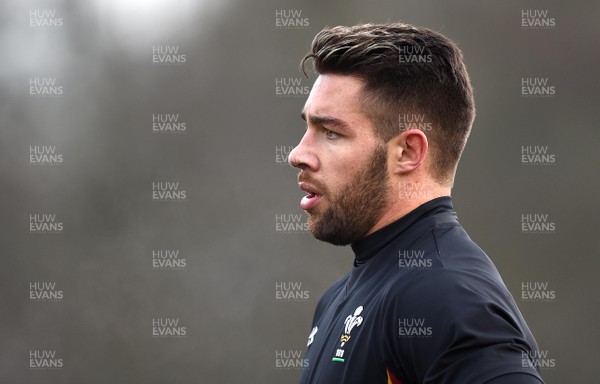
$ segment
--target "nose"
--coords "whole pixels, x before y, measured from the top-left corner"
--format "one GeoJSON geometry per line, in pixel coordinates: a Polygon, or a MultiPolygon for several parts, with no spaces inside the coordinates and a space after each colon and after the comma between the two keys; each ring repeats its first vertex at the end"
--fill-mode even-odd
{"type": "Polygon", "coordinates": [[[303,170],[309,170],[314,172],[318,169],[319,163],[318,159],[315,153],[315,143],[309,128],[307,130],[299,143],[290,153],[288,159],[289,164],[294,167],[303,170]]]}

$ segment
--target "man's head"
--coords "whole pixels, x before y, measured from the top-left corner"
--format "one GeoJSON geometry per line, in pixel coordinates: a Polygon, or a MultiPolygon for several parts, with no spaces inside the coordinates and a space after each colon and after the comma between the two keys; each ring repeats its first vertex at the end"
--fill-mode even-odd
{"type": "Polygon", "coordinates": [[[438,190],[451,188],[457,164],[467,139],[474,116],[472,89],[459,49],[448,39],[430,30],[399,23],[380,25],[369,24],[350,27],[333,27],[319,32],[313,41],[311,50],[300,63],[304,72],[307,59],[313,59],[315,69],[319,75],[304,108],[303,117],[307,122],[307,130],[302,140],[290,155],[290,164],[301,169],[299,176],[300,186],[310,194],[303,199],[302,207],[310,214],[310,229],[317,238],[337,244],[347,244],[373,231],[382,218],[398,207],[397,191],[399,183],[422,183],[438,190]]]}

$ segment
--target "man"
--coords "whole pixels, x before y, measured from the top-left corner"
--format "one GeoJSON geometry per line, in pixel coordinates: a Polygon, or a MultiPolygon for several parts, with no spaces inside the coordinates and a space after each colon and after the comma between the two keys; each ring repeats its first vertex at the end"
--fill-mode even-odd
{"type": "Polygon", "coordinates": [[[514,301],[490,259],[468,236],[458,222],[450,196],[457,165],[471,128],[475,113],[472,90],[460,50],[447,38],[430,30],[399,23],[328,28],[318,33],[301,65],[304,72],[307,60],[312,59],[318,76],[301,114],[307,126],[302,139],[289,155],[290,164],[299,169],[298,184],[305,193],[300,206],[309,214],[309,230],[317,239],[337,245],[350,245],[356,257],[351,272],[333,285],[318,303],[309,337],[306,355],[308,363],[301,376],[301,383],[394,383],[513,384],[542,382],[536,367],[537,345],[514,301]]]}

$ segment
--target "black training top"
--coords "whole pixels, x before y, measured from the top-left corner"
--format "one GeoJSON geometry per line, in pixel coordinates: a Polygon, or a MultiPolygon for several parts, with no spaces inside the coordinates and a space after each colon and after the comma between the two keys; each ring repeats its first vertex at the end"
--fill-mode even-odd
{"type": "Polygon", "coordinates": [[[536,341],[491,260],[468,236],[458,221],[450,197],[440,197],[424,204],[399,220],[352,244],[356,259],[352,271],[332,286],[324,295],[317,306],[305,356],[308,362],[301,375],[300,383],[359,383],[363,384],[392,383],[413,384],[422,383],[473,384],[491,383],[496,384],[538,384],[542,382],[532,356],[538,356],[536,341]]]}

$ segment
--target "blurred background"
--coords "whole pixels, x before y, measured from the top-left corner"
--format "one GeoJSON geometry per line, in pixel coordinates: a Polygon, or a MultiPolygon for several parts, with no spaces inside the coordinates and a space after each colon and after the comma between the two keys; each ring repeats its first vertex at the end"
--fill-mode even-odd
{"type": "Polygon", "coordinates": [[[286,164],[288,152],[300,140],[305,126],[298,116],[314,78],[302,78],[297,65],[317,32],[327,26],[398,20],[435,29],[456,41],[463,51],[475,91],[478,115],[456,179],[453,197],[462,224],[496,264],[537,339],[544,359],[543,377],[547,383],[592,383],[599,354],[599,168],[598,2],[579,1],[577,5],[556,1],[358,1],[120,0],[12,0],[0,2],[0,170],[2,178],[0,234],[2,252],[0,274],[0,381],[4,383],[296,383],[314,308],[323,291],[352,267],[352,250],[319,243],[307,233],[294,171],[286,164]],[[528,219],[543,230],[524,231],[528,219]],[[523,81],[540,92],[523,91],[523,81]],[[541,151],[546,157],[524,157],[541,151]]]}

